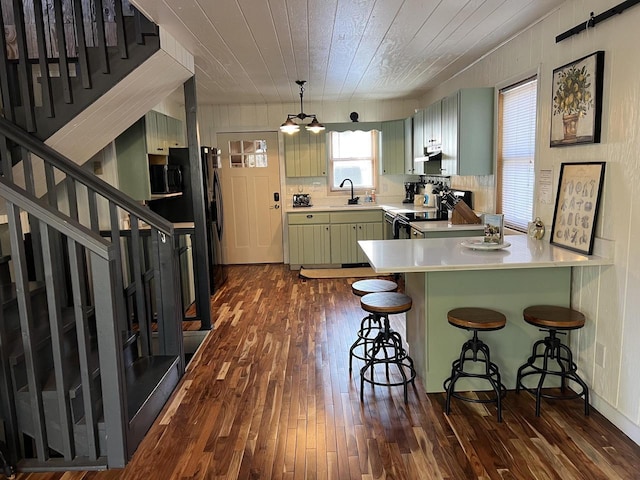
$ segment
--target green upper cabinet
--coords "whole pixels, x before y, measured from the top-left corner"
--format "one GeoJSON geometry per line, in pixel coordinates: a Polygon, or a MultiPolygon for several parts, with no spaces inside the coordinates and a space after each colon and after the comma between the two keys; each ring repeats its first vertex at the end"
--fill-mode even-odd
{"type": "Polygon", "coordinates": [[[381,148],[380,175],[396,175],[405,173],[405,120],[397,120],[381,122],[381,148]]]}
{"type": "Polygon", "coordinates": [[[284,143],[285,169],[287,177],[318,177],[327,175],[326,146],[326,133],[315,134],[302,129],[293,135],[284,134],[284,143]]]}
{"type": "Polygon", "coordinates": [[[147,113],[144,118],[145,133],[145,137],[147,153],[153,155],[169,155],[169,147],[183,147],[185,144],[182,121],[152,110],[147,113]]]}
{"type": "Polygon", "coordinates": [[[442,100],[442,175],[488,175],[493,173],[494,88],[474,88],[460,90],[442,100]]]}
{"type": "MultiPolygon", "coordinates": [[[[424,146],[424,124],[425,110],[421,109],[416,111],[413,116],[413,158],[422,156],[424,146]]],[[[422,163],[412,161],[410,167],[410,171],[406,171],[407,174],[424,174],[423,165],[422,163]]]]}
{"type": "Polygon", "coordinates": [[[185,135],[182,121],[178,119],[171,117],[167,117],[167,141],[169,148],[180,147],[186,147],[185,135]]]}
{"type": "Polygon", "coordinates": [[[166,163],[169,152],[169,147],[181,147],[185,145],[182,121],[165,115],[155,111],[151,111],[116,138],[115,142],[118,173],[118,188],[136,200],[149,200],[151,196],[149,174],[149,159],[153,158],[155,163],[166,163]]]}
{"type": "MultiPolygon", "coordinates": [[[[430,105],[425,109],[424,120],[424,147],[439,145],[442,143],[442,101],[438,100],[430,105]]],[[[423,163],[423,174],[441,174],[441,161],[431,160],[423,163]]],[[[424,148],[422,152],[424,154],[424,148]]]]}
{"type": "Polygon", "coordinates": [[[119,136],[115,140],[118,175],[118,189],[138,201],[151,199],[151,195],[149,175],[149,168],[145,138],[145,119],[140,119],[119,136]]]}
{"type": "Polygon", "coordinates": [[[424,113],[424,146],[437,145],[442,143],[442,101],[438,100],[427,107],[424,113]]]}
{"type": "MultiPolygon", "coordinates": [[[[413,158],[422,157],[426,147],[442,143],[442,101],[438,100],[430,105],[426,108],[419,111],[414,115],[413,138],[413,158]]],[[[415,162],[413,168],[413,174],[440,174],[441,165],[439,161],[432,161],[425,162],[415,162]]]]}
{"type": "Polygon", "coordinates": [[[405,126],[405,137],[404,142],[405,146],[404,169],[403,174],[412,174],[414,169],[413,152],[413,138],[412,134],[413,130],[413,117],[409,117],[404,120],[405,126]]]}

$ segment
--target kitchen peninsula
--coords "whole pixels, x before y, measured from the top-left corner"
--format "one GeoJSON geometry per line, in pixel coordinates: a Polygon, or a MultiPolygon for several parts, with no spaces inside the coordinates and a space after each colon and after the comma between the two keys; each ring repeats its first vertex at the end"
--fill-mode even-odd
{"type": "MultiPolygon", "coordinates": [[[[499,365],[503,382],[508,389],[515,388],[517,368],[527,360],[534,342],[544,335],[523,321],[521,312],[525,307],[536,304],[570,305],[571,268],[610,265],[614,261],[604,256],[581,254],[521,235],[508,235],[508,248],[488,251],[476,250],[462,246],[463,238],[437,238],[387,241],[360,241],[359,245],[374,270],[379,273],[405,273],[405,291],[413,300],[413,307],[406,315],[406,336],[410,353],[427,392],[442,392],[443,382],[450,374],[451,362],[459,356],[460,347],[469,337],[470,333],[448,326],[447,313],[452,308],[470,306],[496,309],[507,316],[507,326],[503,329],[481,335],[482,340],[490,346],[493,361],[499,365]]],[[[459,388],[472,390],[483,388],[469,381],[459,388]]]]}

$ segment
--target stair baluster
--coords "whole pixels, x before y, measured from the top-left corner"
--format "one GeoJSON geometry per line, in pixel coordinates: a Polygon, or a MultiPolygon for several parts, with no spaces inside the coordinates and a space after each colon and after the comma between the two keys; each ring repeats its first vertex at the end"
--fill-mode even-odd
{"type": "Polygon", "coordinates": [[[120,52],[120,58],[124,59],[128,59],[128,48],[125,29],[122,2],[120,1],[114,1],[115,15],[117,42],[120,52]]]}
{"type": "Polygon", "coordinates": [[[76,41],[77,41],[76,49],[79,62],[80,75],[83,87],[86,89],[91,89],[91,80],[89,68],[89,64],[85,34],[84,15],[83,16],[82,0],[74,0],[74,13],[77,35],[76,41]]]}
{"type": "Polygon", "coordinates": [[[68,392],[70,381],[64,363],[64,327],[62,313],[60,288],[61,286],[58,282],[59,276],[56,272],[60,269],[61,257],[56,255],[60,250],[59,246],[60,238],[57,232],[53,231],[48,225],[44,224],[41,229],[42,242],[44,246],[43,261],[44,273],[47,295],[47,302],[52,344],[52,353],[55,376],[57,404],[60,417],[60,429],[61,433],[64,459],[71,462],[75,455],[75,446],[73,440],[73,425],[71,419],[70,397],[68,392]]]}
{"type": "Polygon", "coordinates": [[[97,48],[99,49],[101,61],[102,73],[106,74],[110,74],[110,66],[109,62],[105,29],[104,12],[102,0],[95,0],[96,4],[95,13],[95,17],[97,36],[97,48]]]}
{"type": "Polygon", "coordinates": [[[54,111],[50,71],[49,70],[47,48],[46,43],[44,22],[42,0],[33,0],[34,15],[35,21],[36,36],[38,51],[38,62],[40,70],[40,77],[43,108],[47,117],[54,117],[54,111]]]}
{"type": "Polygon", "coordinates": [[[18,77],[24,114],[25,129],[29,132],[36,132],[35,112],[32,75],[32,70],[28,55],[25,27],[25,20],[24,16],[23,5],[20,0],[13,0],[13,5],[18,53],[18,77]]]}
{"type": "MultiPolygon", "coordinates": [[[[3,33],[0,37],[0,90],[4,117],[13,122],[15,117],[14,104],[11,94],[9,77],[12,69],[7,57],[7,44],[5,35],[3,33]]],[[[5,32],[4,19],[0,8],[0,32],[5,32]]]]}
{"type": "Polygon", "coordinates": [[[58,1],[53,2],[55,22],[55,29],[58,53],[58,63],[60,74],[60,79],[62,86],[63,98],[65,103],[73,103],[71,88],[69,68],[69,61],[67,49],[67,44],[65,36],[65,25],[63,13],[63,7],[62,2],[58,1]]]}

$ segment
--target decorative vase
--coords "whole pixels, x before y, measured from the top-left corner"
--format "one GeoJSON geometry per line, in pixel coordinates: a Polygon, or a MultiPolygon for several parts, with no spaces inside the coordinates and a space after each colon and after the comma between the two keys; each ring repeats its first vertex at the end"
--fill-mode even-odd
{"type": "Polygon", "coordinates": [[[570,115],[563,115],[563,131],[565,140],[575,140],[577,132],[577,125],[579,117],[579,114],[572,114],[570,115]]]}

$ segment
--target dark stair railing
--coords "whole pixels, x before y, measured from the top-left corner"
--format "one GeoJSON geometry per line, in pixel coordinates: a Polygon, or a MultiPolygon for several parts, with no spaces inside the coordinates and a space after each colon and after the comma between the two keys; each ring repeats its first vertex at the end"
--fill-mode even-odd
{"type": "Polygon", "coordinates": [[[0,311],[0,418],[4,418],[4,430],[10,458],[23,470],[123,467],[184,372],[177,252],[171,224],[77,165],[5,118],[0,118],[0,196],[6,200],[14,284],[2,297],[3,307],[0,311]],[[45,176],[47,189],[43,196],[35,190],[33,178],[39,172],[45,176]],[[24,181],[15,180],[13,172],[24,171],[24,181]],[[152,326],[157,325],[158,344],[153,343],[152,326]],[[28,277],[28,257],[33,265],[33,278],[28,277]],[[124,217],[130,222],[130,229],[120,228],[124,217]],[[25,247],[25,236],[30,237],[30,248],[25,247]]]}
{"type": "Polygon", "coordinates": [[[16,464],[22,471],[39,471],[123,467],[184,372],[179,281],[172,225],[42,143],[160,48],[157,27],[140,14],[125,0],[0,0],[0,42],[0,96],[3,104],[0,119],[0,210],[5,209],[8,225],[0,225],[0,451],[7,469],[16,464]]]}
{"type": "Polygon", "coordinates": [[[5,117],[44,141],[139,65],[159,48],[158,28],[126,0],[1,0],[0,5],[0,32],[8,32],[0,37],[0,92],[5,117]]]}

